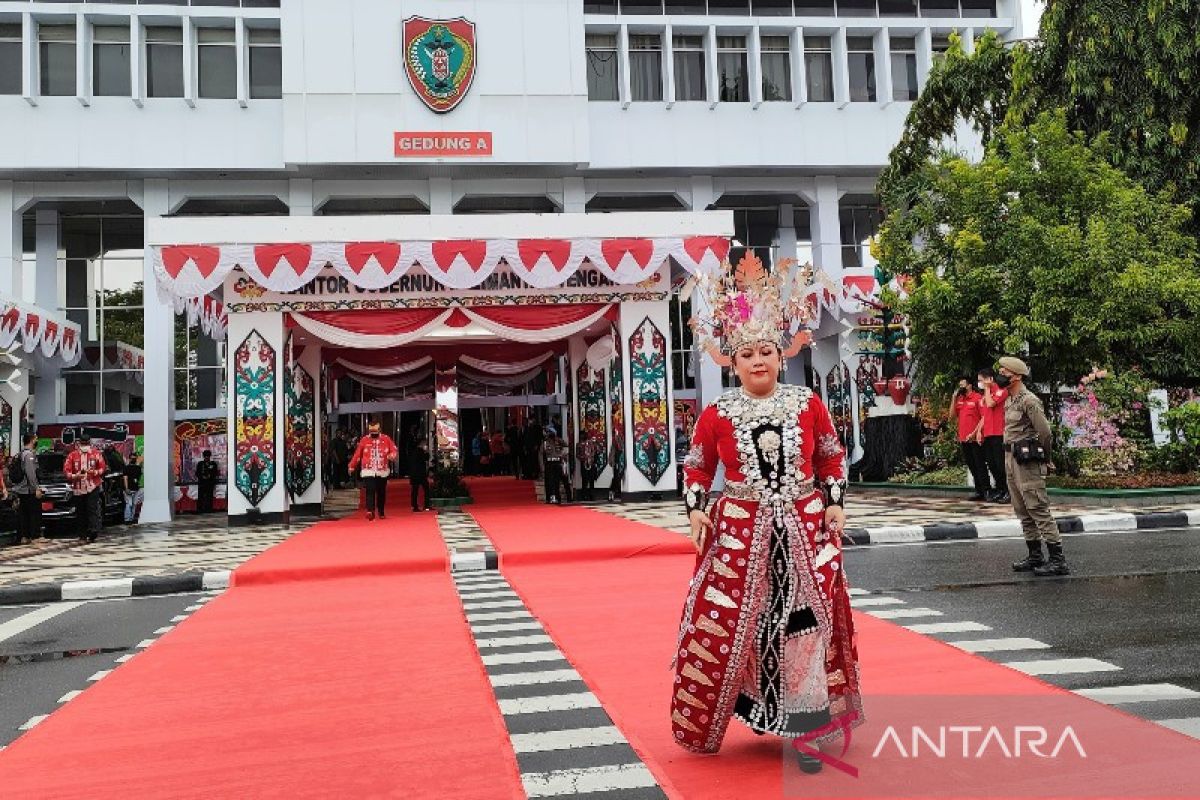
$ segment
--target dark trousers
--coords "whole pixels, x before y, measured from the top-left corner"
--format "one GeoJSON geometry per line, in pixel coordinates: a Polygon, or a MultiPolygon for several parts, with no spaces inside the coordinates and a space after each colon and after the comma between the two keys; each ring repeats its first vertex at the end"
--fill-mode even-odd
{"type": "Polygon", "coordinates": [[[365,486],[366,504],[366,510],[382,516],[385,510],[387,487],[387,477],[364,476],[363,481],[365,486]]]}
{"type": "Polygon", "coordinates": [[[75,496],[76,522],[76,528],[79,537],[94,541],[98,538],[102,528],[101,507],[101,489],[96,489],[88,493],[75,496]]]}
{"type": "Polygon", "coordinates": [[[593,468],[581,468],[581,484],[580,499],[590,501],[592,499],[596,475],[593,468]]]}
{"type": "Polygon", "coordinates": [[[963,458],[972,477],[975,488],[978,493],[986,494],[994,487],[990,486],[987,465],[985,459],[982,445],[974,441],[969,440],[960,442],[963,458]]]}
{"type": "Polygon", "coordinates": [[[614,471],[609,490],[612,499],[618,500],[622,500],[622,493],[623,471],[614,471]]]}
{"type": "Polygon", "coordinates": [[[989,436],[984,438],[983,446],[983,453],[987,467],[991,474],[996,491],[1002,493],[1008,493],[1008,482],[1006,474],[1005,459],[1002,436],[989,436]]]}
{"type": "Polygon", "coordinates": [[[544,464],[545,486],[546,502],[561,502],[562,498],[559,496],[561,479],[562,475],[560,461],[551,461],[547,460],[544,464]]]}
{"type": "Polygon", "coordinates": [[[31,492],[27,494],[17,493],[18,504],[17,511],[17,528],[20,539],[32,539],[41,536],[41,500],[31,492]]]}
{"type": "Polygon", "coordinates": [[[428,476],[418,476],[416,477],[410,477],[411,499],[411,504],[412,510],[416,511],[423,507],[426,509],[430,508],[429,495],[430,490],[428,476]],[[424,506],[418,506],[418,498],[420,490],[424,490],[424,506]]]}
{"type": "Polygon", "coordinates": [[[215,484],[207,483],[199,483],[197,490],[197,513],[212,513],[213,507],[215,488],[215,484]]]}

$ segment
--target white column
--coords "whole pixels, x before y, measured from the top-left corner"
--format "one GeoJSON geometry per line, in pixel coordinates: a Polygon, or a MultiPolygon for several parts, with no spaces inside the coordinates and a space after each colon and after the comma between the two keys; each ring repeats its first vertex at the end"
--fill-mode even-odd
{"type": "Polygon", "coordinates": [[[675,493],[676,483],[674,447],[673,370],[669,351],[670,347],[670,310],[668,301],[640,301],[621,303],[618,330],[622,338],[623,368],[625,381],[626,411],[626,467],[625,490],[629,492],[652,492],[668,495],[675,493]],[[630,343],[631,336],[648,316],[663,336],[666,344],[665,384],[664,401],[666,405],[666,426],[664,447],[667,453],[667,469],[656,484],[652,484],[636,466],[634,438],[636,398],[631,366],[634,356],[630,343]]]}
{"type": "Polygon", "coordinates": [[[83,106],[90,106],[92,99],[92,27],[83,13],[77,13],[76,18],[76,56],[77,101],[83,106]]]}
{"type": "MultiPolygon", "coordinates": [[[[144,315],[143,319],[145,360],[144,385],[144,500],[140,521],[146,523],[169,522],[174,516],[174,453],[175,401],[174,384],[175,350],[175,318],[173,306],[168,299],[159,296],[150,248],[145,248],[143,270],[144,292],[144,315]]],[[[147,178],[144,182],[142,208],[145,222],[169,213],[168,180],[147,178]]]]}
{"type": "Polygon", "coordinates": [[[587,198],[584,179],[579,177],[568,177],[563,179],[563,205],[562,209],[564,213],[585,213],[587,198]]]}
{"type": "Polygon", "coordinates": [[[570,338],[568,342],[567,362],[571,377],[570,383],[571,389],[570,395],[567,399],[571,411],[572,429],[569,434],[563,430],[563,438],[574,443],[575,447],[571,454],[571,461],[569,466],[571,471],[571,484],[573,488],[581,488],[581,476],[578,469],[578,461],[576,457],[582,427],[581,410],[579,400],[580,389],[579,368],[585,362],[587,345],[582,336],[578,335],[570,338]]]}
{"type": "Polygon", "coordinates": [[[720,95],[719,86],[719,77],[717,61],[717,38],[715,26],[710,26],[706,29],[705,40],[705,57],[707,97],[710,109],[715,108],[719,100],[720,95]]]}
{"type": "Polygon", "coordinates": [[[228,514],[231,521],[244,519],[252,507],[268,517],[267,521],[285,519],[290,507],[284,479],[284,465],[286,457],[285,429],[286,399],[284,384],[287,361],[284,312],[250,312],[229,314],[227,359],[229,364],[227,371],[228,489],[228,514]],[[236,476],[237,424],[236,351],[251,333],[256,331],[274,351],[274,394],[272,419],[274,450],[272,467],[273,483],[255,507],[238,487],[236,476]]]}
{"type": "Polygon", "coordinates": [[[790,55],[792,90],[792,96],[796,108],[802,107],[807,101],[807,86],[804,35],[803,27],[795,27],[789,35],[790,43],[789,51],[790,55]]]}
{"type": "Polygon", "coordinates": [[[289,179],[289,195],[288,200],[290,216],[312,216],[314,204],[313,179],[289,179]]]}
{"type": "Polygon", "coordinates": [[[890,41],[888,29],[884,28],[876,32],[873,37],[873,44],[875,64],[877,101],[880,106],[885,106],[893,102],[893,93],[890,54],[890,41]]]}
{"type": "Polygon", "coordinates": [[[755,25],[751,30],[748,36],[748,70],[749,92],[752,108],[756,109],[763,103],[763,84],[761,68],[761,39],[759,26],[755,25]]]}
{"type": "Polygon", "coordinates": [[[832,60],[834,91],[834,100],[838,108],[843,108],[850,103],[850,92],[846,28],[842,27],[837,29],[832,38],[832,60]]]}
{"type": "Polygon", "coordinates": [[[131,98],[136,106],[143,107],[146,87],[144,62],[145,44],[145,30],[137,13],[130,15],[130,46],[131,98]]]}
{"type": "Polygon", "coordinates": [[[809,197],[813,255],[816,267],[822,270],[836,282],[840,282],[842,275],[841,238],[839,216],[839,205],[840,193],[835,176],[817,176],[814,181],[814,194],[809,197]]]}
{"type": "Polygon", "coordinates": [[[238,16],[235,21],[236,75],[236,98],[240,107],[244,108],[248,106],[249,92],[249,57],[246,26],[244,17],[238,16]]]}
{"type": "Polygon", "coordinates": [[[667,109],[672,108],[675,102],[675,89],[673,47],[673,29],[669,22],[665,27],[662,35],[663,49],[663,66],[662,75],[664,83],[663,90],[663,96],[667,109]]]}
{"type": "Polygon", "coordinates": [[[18,300],[22,300],[23,246],[22,215],[17,211],[14,193],[14,185],[12,181],[0,181],[0,292],[18,300]]]}
{"type": "Polygon", "coordinates": [[[22,12],[22,55],[21,60],[23,68],[22,96],[30,106],[37,106],[40,95],[40,80],[38,50],[38,25],[30,12],[22,12]]]}
{"type": "MultiPolygon", "coordinates": [[[[61,305],[59,279],[59,236],[60,221],[58,211],[39,208],[35,213],[35,304],[45,309],[56,312],[61,305]]],[[[57,420],[59,405],[59,396],[61,389],[59,385],[60,369],[52,362],[47,362],[39,371],[34,387],[35,401],[33,416],[36,424],[52,424],[57,420]]]]}
{"type": "Polygon", "coordinates": [[[629,55],[629,42],[628,29],[626,25],[621,25],[618,30],[619,88],[619,98],[622,109],[627,109],[631,102],[631,81],[629,67],[630,60],[629,55]]]}
{"type": "Polygon", "coordinates": [[[324,392],[320,383],[321,375],[322,347],[309,344],[294,362],[309,374],[313,381],[314,400],[313,417],[315,479],[308,489],[294,499],[297,505],[321,504],[324,498],[322,474],[324,437],[324,432],[321,425],[321,409],[324,403],[324,392]]]}
{"type": "Polygon", "coordinates": [[[919,90],[923,91],[927,82],[929,73],[932,68],[932,36],[931,31],[928,27],[920,29],[916,37],[916,45],[917,77],[919,90]]]}
{"type": "Polygon", "coordinates": [[[452,183],[450,178],[442,177],[430,177],[429,182],[429,205],[431,214],[453,214],[453,204],[452,183]]]}

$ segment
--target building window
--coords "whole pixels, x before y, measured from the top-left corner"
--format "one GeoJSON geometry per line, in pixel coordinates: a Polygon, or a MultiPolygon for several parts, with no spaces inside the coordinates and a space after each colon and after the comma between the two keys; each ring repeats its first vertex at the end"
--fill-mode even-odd
{"type": "Polygon", "coordinates": [[[962,16],[968,18],[993,18],[997,16],[995,0],[961,0],[961,6],[962,16]]]}
{"type": "Polygon", "coordinates": [[[176,410],[222,409],[226,407],[225,366],[225,342],[212,340],[197,327],[189,327],[185,313],[175,317],[175,362],[174,379],[176,410]]]}
{"type": "Polygon", "coordinates": [[[847,37],[848,69],[851,102],[873,102],[877,100],[873,41],[871,37],[847,37]]]}
{"type": "Polygon", "coordinates": [[[959,9],[958,0],[920,0],[920,12],[922,17],[956,18],[960,16],[959,9]]]}
{"type": "Polygon", "coordinates": [[[892,99],[901,102],[910,102],[916,100],[918,92],[916,46],[915,38],[909,37],[898,37],[892,36],[890,40],[891,53],[890,58],[892,77],[892,99]]]}
{"type": "Polygon", "coordinates": [[[804,36],[807,97],[808,102],[833,102],[834,98],[833,69],[831,36],[804,36]]]}
{"type": "Polygon", "coordinates": [[[796,0],[795,7],[797,16],[834,16],[836,13],[836,4],[835,0],[796,0]]]}
{"type": "Polygon", "coordinates": [[[63,290],[67,318],[81,326],[82,350],[79,364],[63,372],[65,391],[63,414],[138,413],[143,410],[144,396],[143,274],[142,217],[78,216],[62,218],[63,290]]]}
{"type": "Polygon", "coordinates": [[[761,36],[760,43],[762,79],[762,95],[764,101],[791,101],[790,41],[787,36],[761,36]]]}
{"type": "Polygon", "coordinates": [[[945,55],[950,46],[949,35],[933,35],[931,38],[931,47],[933,59],[935,60],[945,55]]]}
{"type": "Polygon", "coordinates": [[[619,63],[616,34],[587,33],[585,38],[588,96],[590,101],[615,101],[619,99],[619,63]]]}
{"type": "Polygon", "coordinates": [[[237,58],[235,42],[235,31],[231,28],[200,28],[197,32],[198,93],[200,98],[217,99],[236,99],[237,71],[237,58]]]}
{"type": "Polygon", "coordinates": [[[877,16],[876,0],[838,0],[838,16],[845,17],[873,17],[877,16]]]}
{"type": "Polygon", "coordinates": [[[146,28],[146,68],[147,96],[154,98],[174,97],[179,98],[184,97],[183,66],[183,48],[182,27],[172,27],[154,26],[146,28]]]}
{"type": "Polygon", "coordinates": [[[749,86],[746,37],[742,36],[719,36],[717,40],[717,61],[719,85],[719,101],[724,102],[749,102],[749,86]]]}
{"type": "Polygon", "coordinates": [[[753,15],[758,16],[791,16],[793,13],[793,5],[792,0],[753,0],[753,15]]]}
{"type": "Polygon", "coordinates": [[[76,92],[76,27],[72,25],[47,25],[38,27],[39,53],[40,94],[44,96],[74,96],[76,92]]]}
{"type": "Polygon", "coordinates": [[[663,13],[663,9],[662,0],[621,0],[620,5],[620,10],[622,14],[641,15],[659,15],[663,13]]]}
{"type": "Polygon", "coordinates": [[[707,11],[705,0],[665,0],[665,13],[669,15],[705,15],[707,11]]]}
{"type": "Polygon", "coordinates": [[[252,28],[247,31],[249,50],[249,96],[253,99],[280,99],[282,95],[281,87],[282,77],[280,31],[276,29],[252,28]]]}
{"type": "Polygon", "coordinates": [[[22,26],[18,24],[0,24],[0,95],[18,95],[22,93],[22,26]]]}
{"type": "Polygon", "coordinates": [[[708,5],[709,13],[715,15],[749,15],[750,11],[750,5],[749,0],[708,0],[708,5]]]}
{"type": "Polygon", "coordinates": [[[918,16],[917,0],[879,0],[879,15],[885,17],[914,17],[918,16]]]}
{"type": "Polygon", "coordinates": [[[671,349],[672,358],[673,390],[694,389],[696,385],[696,355],[693,349],[694,335],[690,323],[692,312],[691,300],[681,301],[676,293],[672,293],[670,303],[671,349]]]}
{"type": "Polygon", "coordinates": [[[617,0],[585,0],[584,7],[585,13],[592,14],[617,14],[617,0]]]}
{"type": "Polygon", "coordinates": [[[130,29],[126,26],[96,26],[93,30],[93,94],[97,96],[131,96],[130,46],[130,29]]]}
{"type": "Polygon", "coordinates": [[[631,99],[636,102],[661,102],[663,98],[662,37],[658,35],[630,35],[629,40],[629,60],[631,99]]]}
{"type": "Polygon", "coordinates": [[[705,63],[704,40],[702,36],[676,35],[673,39],[673,57],[675,100],[680,102],[703,101],[707,99],[705,80],[705,63]]]}
{"type": "Polygon", "coordinates": [[[879,229],[882,217],[880,210],[877,205],[842,205],[839,210],[842,250],[842,265],[844,269],[856,269],[875,266],[876,261],[870,256],[869,240],[876,235],[879,229]]]}

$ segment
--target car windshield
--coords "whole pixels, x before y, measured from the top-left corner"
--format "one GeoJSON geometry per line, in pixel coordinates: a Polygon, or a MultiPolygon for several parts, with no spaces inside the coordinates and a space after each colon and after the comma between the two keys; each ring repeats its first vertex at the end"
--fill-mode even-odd
{"type": "Polygon", "coordinates": [[[44,452],[38,454],[37,458],[38,464],[37,470],[39,479],[44,479],[57,477],[61,479],[64,475],[65,454],[57,452],[44,452]]]}

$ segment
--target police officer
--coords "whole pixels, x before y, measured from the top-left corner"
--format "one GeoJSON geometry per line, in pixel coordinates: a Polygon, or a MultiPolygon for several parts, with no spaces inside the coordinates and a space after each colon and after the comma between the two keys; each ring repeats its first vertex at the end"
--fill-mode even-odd
{"type": "Polygon", "coordinates": [[[1020,572],[1031,571],[1038,576],[1069,575],[1069,569],[1064,556],[1060,532],[1050,511],[1046,486],[1046,474],[1054,467],[1050,460],[1052,433],[1040,400],[1024,385],[1030,374],[1028,366],[1021,360],[1013,357],[1004,357],[998,360],[999,374],[995,381],[1000,387],[1009,389],[1005,405],[1003,437],[1008,488],[1014,510],[1021,522],[1028,550],[1027,558],[1013,564],[1013,570],[1020,572]],[[1033,440],[1040,444],[1046,456],[1045,460],[1018,462],[1014,450],[1015,445],[1033,440]],[[1043,539],[1049,554],[1048,561],[1042,553],[1043,539]]]}

